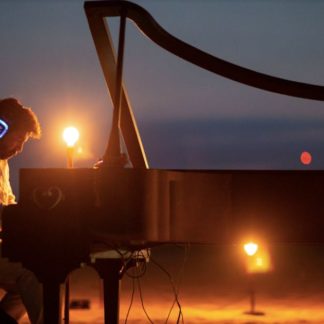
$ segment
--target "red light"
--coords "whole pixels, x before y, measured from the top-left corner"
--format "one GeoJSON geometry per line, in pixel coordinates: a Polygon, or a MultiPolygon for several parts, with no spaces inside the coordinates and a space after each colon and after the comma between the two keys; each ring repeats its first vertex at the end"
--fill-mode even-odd
{"type": "Polygon", "coordinates": [[[300,160],[302,164],[307,165],[311,164],[312,160],[312,156],[309,152],[305,151],[303,152],[302,152],[300,156],[300,160]]]}

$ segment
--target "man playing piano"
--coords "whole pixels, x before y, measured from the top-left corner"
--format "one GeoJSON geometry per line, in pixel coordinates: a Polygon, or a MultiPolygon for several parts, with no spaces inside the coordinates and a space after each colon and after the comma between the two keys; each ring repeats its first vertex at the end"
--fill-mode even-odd
{"type": "MultiPolygon", "coordinates": [[[[32,109],[23,107],[15,98],[0,99],[0,217],[2,206],[15,203],[15,197],[10,186],[8,160],[22,151],[24,143],[30,138],[39,138],[41,133],[38,120],[32,109]]],[[[27,312],[30,320],[32,324],[36,324],[42,323],[42,293],[41,286],[32,272],[24,268],[18,263],[12,263],[1,257],[1,247],[0,250],[0,288],[4,290],[5,294],[0,303],[0,324],[15,323],[27,312]]]]}

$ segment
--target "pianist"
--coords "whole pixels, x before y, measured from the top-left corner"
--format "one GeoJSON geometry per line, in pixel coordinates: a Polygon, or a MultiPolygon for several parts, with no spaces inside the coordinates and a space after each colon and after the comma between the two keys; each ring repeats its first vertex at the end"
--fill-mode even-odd
{"type": "MultiPolygon", "coordinates": [[[[3,206],[15,203],[15,197],[10,187],[8,160],[22,151],[24,143],[30,138],[40,138],[40,126],[37,117],[31,109],[23,107],[16,99],[11,98],[0,100],[0,217],[3,206]]],[[[28,316],[32,324],[36,324],[42,323],[42,294],[41,287],[33,273],[21,267],[20,263],[12,263],[1,257],[1,246],[0,249],[0,288],[6,292],[0,302],[0,324],[17,323],[27,310],[28,316]]]]}

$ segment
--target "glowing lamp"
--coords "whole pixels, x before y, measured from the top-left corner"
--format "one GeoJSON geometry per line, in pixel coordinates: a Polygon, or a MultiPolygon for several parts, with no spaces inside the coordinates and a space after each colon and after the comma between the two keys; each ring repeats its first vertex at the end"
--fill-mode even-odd
{"type": "Polygon", "coordinates": [[[65,142],[67,146],[67,167],[69,168],[73,168],[73,163],[74,147],[79,138],[79,132],[75,127],[71,126],[66,128],[65,128],[63,132],[63,139],[65,142]]]}
{"type": "Polygon", "coordinates": [[[272,270],[272,266],[271,259],[269,252],[264,246],[260,246],[254,242],[249,242],[244,245],[244,250],[247,256],[246,261],[246,269],[247,273],[264,273],[272,270]]]}
{"type": "Polygon", "coordinates": [[[258,244],[257,244],[253,242],[249,242],[244,245],[244,250],[247,255],[252,256],[257,252],[258,248],[258,244]]]}
{"type": "Polygon", "coordinates": [[[68,147],[73,147],[78,140],[79,138],[79,132],[76,128],[71,126],[64,129],[63,134],[63,138],[66,143],[68,147]]]}
{"type": "Polygon", "coordinates": [[[266,272],[270,270],[270,258],[268,254],[264,252],[264,247],[259,248],[259,245],[254,242],[250,241],[244,245],[244,250],[247,255],[246,264],[246,270],[249,275],[248,277],[249,287],[250,306],[250,310],[243,313],[253,315],[264,315],[264,312],[260,311],[256,311],[255,306],[256,308],[256,296],[254,280],[254,274],[258,273],[262,273],[266,272]]]}

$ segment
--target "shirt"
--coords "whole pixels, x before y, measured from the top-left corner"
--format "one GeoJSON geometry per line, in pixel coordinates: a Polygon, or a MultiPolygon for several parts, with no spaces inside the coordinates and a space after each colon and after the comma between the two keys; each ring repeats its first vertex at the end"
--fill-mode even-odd
{"type": "Polygon", "coordinates": [[[6,160],[0,160],[0,205],[8,205],[16,203],[16,200],[11,188],[9,176],[9,170],[8,161],[6,160]]]}

